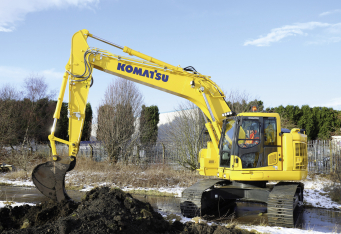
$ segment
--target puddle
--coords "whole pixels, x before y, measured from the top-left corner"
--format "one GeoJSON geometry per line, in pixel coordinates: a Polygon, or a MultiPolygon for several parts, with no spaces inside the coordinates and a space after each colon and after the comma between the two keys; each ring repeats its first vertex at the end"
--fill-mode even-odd
{"type": "MultiPolygon", "coordinates": [[[[311,230],[323,232],[328,232],[341,233],[341,211],[313,208],[303,208],[297,219],[296,226],[298,228],[306,230],[311,230]]],[[[227,214],[221,213],[221,218],[220,222],[227,223],[234,220],[241,224],[252,225],[268,225],[267,212],[267,205],[262,203],[242,202],[237,202],[233,208],[233,212],[228,212],[227,214]]],[[[180,214],[180,198],[168,197],[153,197],[151,196],[147,197],[139,195],[135,195],[134,197],[144,202],[148,202],[156,209],[163,212],[170,213],[180,214]]]]}
{"type": "Polygon", "coordinates": [[[180,207],[180,200],[179,198],[171,197],[164,197],[150,196],[136,195],[132,194],[133,197],[141,201],[145,202],[149,202],[155,210],[161,211],[166,213],[170,213],[181,214],[180,207]]]}
{"type": "MultiPolygon", "coordinates": [[[[311,230],[323,232],[330,232],[341,233],[341,211],[323,209],[315,208],[303,208],[297,218],[296,224],[296,228],[307,230],[311,230]]],[[[267,216],[267,211],[266,204],[258,203],[242,202],[238,202],[235,211],[235,220],[242,224],[267,225],[268,221],[267,216]]]]}
{"type": "MultiPolygon", "coordinates": [[[[341,232],[341,211],[330,210],[314,208],[303,208],[298,218],[296,226],[301,229],[318,231],[323,232],[341,232]]],[[[232,216],[230,212],[226,216],[222,213],[221,215],[223,222],[230,222],[231,220],[235,220],[242,224],[267,225],[266,204],[245,202],[238,202],[233,208],[232,216]]],[[[0,201],[9,201],[33,203],[39,203],[48,199],[43,195],[34,187],[22,187],[0,186],[0,201]]],[[[180,198],[170,197],[161,197],[138,195],[132,195],[136,198],[144,202],[148,202],[157,210],[166,213],[171,213],[180,214],[180,198]]],[[[85,192],[81,192],[72,190],[67,190],[67,193],[76,201],[80,201],[85,192]]]]}
{"type": "MultiPolygon", "coordinates": [[[[4,186],[0,186],[0,201],[8,201],[21,202],[32,203],[36,204],[48,200],[48,198],[43,195],[34,187],[22,187],[4,186]]],[[[78,191],[72,190],[67,190],[68,195],[75,201],[79,202],[84,194],[84,193],[78,191]]]]}

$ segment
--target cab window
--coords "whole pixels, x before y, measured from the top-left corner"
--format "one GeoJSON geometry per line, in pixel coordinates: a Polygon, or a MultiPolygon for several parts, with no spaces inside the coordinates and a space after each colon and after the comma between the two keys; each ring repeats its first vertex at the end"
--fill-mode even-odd
{"type": "Polygon", "coordinates": [[[260,142],[260,125],[258,120],[243,120],[242,124],[239,128],[238,142],[238,146],[242,148],[250,148],[255,146],[259,144],[260,142]]]}
{"type": "Polygon", "coordinates": [[[264,145],[277,145],[277,138],[276,119],[264,118],[264,145]]]}

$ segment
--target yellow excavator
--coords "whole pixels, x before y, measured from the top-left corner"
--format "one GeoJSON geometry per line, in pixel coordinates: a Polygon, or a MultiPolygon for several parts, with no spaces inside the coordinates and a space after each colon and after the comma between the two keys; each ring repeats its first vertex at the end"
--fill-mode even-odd
{"type": "Polygon", "coordinates": [[[280,116],[276,113],[269,113],[253,111],[236,115],[227,105],[223,91],[213,82],[209,76],[202,75],[190,66],[185,68],[174,66],[139,52],[128,47],[123,47],[93,35],[87,30],[82,30],[75,33],[72,38],[70,58],[66,66],[54,116],[54,121],[49,139],[51,144],[53,160],[39,165],[33,170],[32,178],[35,185],[42,193],[53,200],[60,201],[70,199],[65,190],[65,174],[75,167],[85,116],[85,109],[89,90],[93,82],[92,73],[93,68],[176,95],[191,101],[203,111],[206,122],[205,126],[211,138],[206,147],[200,151],[199,160],[200,166],[198,170],[201,175],[210,177],[191,186],[183,191],[180,207],[183,215],[190,217],[202,215],[209,210],[218,209],[222,205],[234,204],[238,200],[253,201],[267,203],[268,209],[268,219],[270,224],[292,227],[294,223],[294,211],[303,201],[303,184],[298,181],[307,177],[307,137],[303,129],[295,128],[291,130],[281,129],[280,116]],[[68,116],[69,120],[69,141],[55,137],[56,122],[59,118],[64,95],[68,86],[69,92],[68,116]],[[117,48],[130,55],[130,57],[116,55],[101,49],[89,47],[87,40],[88,36],[117,48]],[[67,156],[57,155],[55,141],[68,145],[69,151],[67,156]],[[278,181],[271,185],[268,181],[278,181]]]}

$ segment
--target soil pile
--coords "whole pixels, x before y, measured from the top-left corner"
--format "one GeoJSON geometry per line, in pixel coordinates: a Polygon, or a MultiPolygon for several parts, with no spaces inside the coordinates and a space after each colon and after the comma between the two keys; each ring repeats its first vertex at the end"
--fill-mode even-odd
{"type": "Polygon", "coordinates": [[[176,221],[171,224],[162,217],[159,213],[155,212],[149,203],[145,203],[133,198],[129,193],[126,193],[119,189],[111,189],[107,187],[103,187],[94,189],[86,194],[86,196],[81,203],[70,202],[56,203],[46,202],[36,206],[7,207],[0,209],[0,233],[57,233],[59,234],[74,233],[136,233],[140,234],[147,233],[210,233],[214,234],[225,233],[248,233],[247,231],[219,226],[189,223],[183,224],[180,222],[176,221]]]}

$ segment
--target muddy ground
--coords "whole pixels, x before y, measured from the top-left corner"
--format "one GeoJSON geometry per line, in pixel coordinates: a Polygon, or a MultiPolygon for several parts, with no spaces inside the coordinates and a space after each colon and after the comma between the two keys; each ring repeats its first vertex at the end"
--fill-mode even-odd
{"type": "Polygon", "coordinates": [[[85,198],[80,203],[70,202],[57,203],[49,202],[45,202],[35,206],[30,206],[26,205],[18,207],[7,207],[0,209],[0,233],[56,233],[60,234],[73,233],[136,233],[140,234],[145,233],[212,233],[216,234],[225,233],[250,233],[247,231],[238,229],[234,227],[227,228],[223,226],[201,224],[197,224],[190,222],[183,224],[177,221],[173,222],[166,221],[159,213],[155,212],[149,203],[145,203],[133,198],[129,193],[126,193],[119,189],[111,189],[107,187],[103,187],[94,189],[86,194],[85,198]]]}

